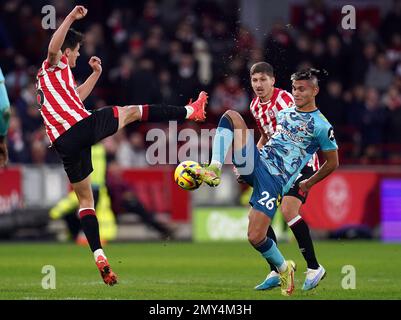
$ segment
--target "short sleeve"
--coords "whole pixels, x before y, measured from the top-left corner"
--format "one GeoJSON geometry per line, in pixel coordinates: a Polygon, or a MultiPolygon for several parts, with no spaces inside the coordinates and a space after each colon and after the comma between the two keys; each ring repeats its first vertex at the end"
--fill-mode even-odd
{"type": "Polygon", "coordinates": [[[64,55],[62,55],[61,58],[58,63],[57,66],[59,69],[63,69],[67,67],[68,65],[68,61],[66,56],[64,55]]]}
{"type": "Polygon", "coordinates": [[[329,125],[324,125],[319,129],[317,138],[319,143],[319,146],[322,151],[327,151],[336,150],[338,149],[338,145],[337,145],[334,133],[334,130],[332,126],[328,124],[329,125]]]}
{"type": "Polygon", "coordinates": [[[51,72],[58,71],[56,70],[61,70],[65,69],[68,65],[68,60],[66,56],[64,55],[62,55],[60,59],[57,64],[58,65],[50,65],[46,59],[45,62],[45,67],[46,71],[51,72]]]}

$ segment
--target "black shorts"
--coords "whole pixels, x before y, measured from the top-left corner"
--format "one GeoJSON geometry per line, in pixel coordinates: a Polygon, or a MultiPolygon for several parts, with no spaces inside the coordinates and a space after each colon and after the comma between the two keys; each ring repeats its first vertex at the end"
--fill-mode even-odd
{"type": "Polygon", "coordinates": [[[301,171],[299,176],[296,180],[291,188],[284,196],[292,196],[297,198],[304,204],[306,201],[308,195],[307,191],[306,193],[300,190],[299,185],[300,182],[311,177],[316,171],[315,172],[311,166],[306,165],[301,171]]]}
{"type": "Polygon", "coordinates": [[[81,181],[87,177],[93,170],[91,156],[91,146],[103,139],[115,133],[118,129],[118,110],[114,107],[106,107],[95,111],[89,116],[74,125],[54,141],[53,145],[61,158],[64,168],[71,183],[76,183],[81,181]]]}

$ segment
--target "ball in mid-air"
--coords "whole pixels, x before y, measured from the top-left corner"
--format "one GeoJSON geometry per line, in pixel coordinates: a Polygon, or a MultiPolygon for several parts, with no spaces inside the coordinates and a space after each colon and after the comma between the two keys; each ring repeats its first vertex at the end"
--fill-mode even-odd
{"type": "Polygon", "coordinates": [[[194,161],[184,161],[179,164],[175,170],[174,177],[175,182],[182,188],[186,190],[194,190],[198,188],[202,183],[202,181],[193,177],[187,172],[186,173],[185,168],[190,167],[194,168],[199,167],[200,167],[199,163],[198,163],[194,161]]]}

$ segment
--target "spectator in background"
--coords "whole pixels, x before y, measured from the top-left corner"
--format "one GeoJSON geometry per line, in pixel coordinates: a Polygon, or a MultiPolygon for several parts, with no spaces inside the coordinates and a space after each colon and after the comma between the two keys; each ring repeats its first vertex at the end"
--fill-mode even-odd
{"type": "Polygon", "coordinates": [[[376,30],[369,21],[365,20],[362,20],[356,29],[356,37],[355,41],[360,43],[362,46],[368,43],[378,43],[380,40],[379,36],[376,30]]]}
{"type": "Polygon", "coordinates": [[[385,93],[383,97],[383,104],[387,110],[386,133],[386,141],[390,143],[400,143],[401,131],[401,94],[399,90],[398,90],[396,86],[392,85],[385,93]]]}
{"type": "Polygon", "coordinates": [[[311,59],[314,66],[319,69],[324,69],[326,65],[326,58],[325,53],[326,49],[324,44],[320,39],[316,39],[313,43],[312,45],[312,49],[311,51],[312,55],[311,59]]]}
{"type": "Polygon", "coordinates": [[[22,54],[17,54],[14,59],[15,68],[11,72],[7,74],[5,81],[7,87],[10,100],[14,101],[18,98],[20,94],[22,89],[27,86],[30,80],[30,77],[28,73],[28,67],[26,58],[22,54]]]}
{"type": "Polygon", "coordinates": [[[163,35],[163,31],[160,25],[154,25],[149,31],[148,37],[145,41],[145,49],[144,56],[152,61],[154,65],[158,65],[162,60],[163,62],[163,55],[164,45],[162,41],[163,35]]]}
{"type": "Polygon", "coordinates": [[[391,38],[391,42],[389,46],[386,51],[386,57],[388,60],[390,64],[392,69],[394,68],[395,69],[397,65],[401,65],[401,33],[394,33],[391,38]]]}
{"type": "Polygon", "coordinates": [[[122,140],[118,147],[116,151],[116,161],[122,168],[147,167],[148,165],[146,158],[146,151],[145,147],[144,138],[142,134],[138,132],[132,132],[129,136],[127,141],[126,139],[122,140]]]}
{"type": "Polygon", "coordinates": [[[345,76],[346,70],[346,62],[347,58],[345,55],[340,39],[337,35],[333,34],[327,38],[326,47],[327,48],[326,52],[323,56],[324,62],[324,67],[328,72],[330,78],[335,78],[344,83],[347,77],[345,76]]]}
{"type": "Polygon", "coordinates": [[[362,53],[356,50],[352,56],[352,63],[350,64],[350,68],[351,86],[355,85],[362,81],[366,78],[366,74],[370,67],[374,65],[377,54],[377,45],[371,42],[364,45],[362,53]]]}
{"type": "Polygon", "coordinates": [[[326,7],[323,0],[309,0],[308,3],[302,12],[302,15],[300,20],[302,28],[308,32],[311,36],[316,38],[320,37],[325,36],[329,29],[329,19],[326,7]]]}
{"type": "Polygon", "coordinates": [[[178,67],[180,61],[183,54],[183,50],[181,42],[177,40],[173,39],[169,44],[168,46],[168,50],[167,57],[164,59],[167,61],[169,70],[172,74],[176,74],[178,67]]]}
{"type": "Polygon", "coordinates": [[[37,129],[42,128],[43,122],[42,118],[39,111],[39,107],[36,100],[36,88],[34,83],[30,82],[21,92],[20,96],[16,99],[15,104],[16,111],[21,121],[24,132],[24,134],[27,138],[29,140],[32,133],[37,129]]]}
{"type": "Polygon", "coordinates": [[[212,61],[212,57],[209,51],[206,41],[199,39],[197,39],[194,43],[193,47],[194,51],[194,57],[197,63],[198,67],[198,75],[199,81],[203,87],[207,86],[211,84],[213,78],[212,61]]]}
{"type": "Polygon", "coordinates": [[[362,123],[363,116],[365,108],[365,96],[366,92],[365,87],[361,84],[357,84],[352,89],[352,93],[351,98],[349,102],[346,114],[346,123],[349,128],[350,126],[350,131],[351,131],[359,136],[358,141],[360,140],[360,130],[362,123]]]}
{"type": "Polygon", "coordinates": [[[246,61],[240,56],[238,55],[234,55],[236,56],[233,56],[229,63],[227,67],[227,74],[235,74],[239,78],[241,85],[241,87],[245,88],[249,88],[248,96],[249,95],[251,94],[251,89],[249,86],[249,80],[248,82],[249,73],[246,61]]]}
{"type": "Polygon", "coordinates": [[[238,112],[243,114],[248,110],[249,104],[248,102],[249,98],[245,91],[240,85],[239,78],[235,75],[231,75],[226,78],[217,86],[215,90],[212,94],[209,108],[210,112],[217,117],[224,113],[225,111],[230,110],[234,110],[238,112]]]}
{"type": "MultiPolygon", "coordinates": [[[[276,85],[279,87],[284,87],[293,72],[298,60],[296,56],[293,40],[289,33],[287,28],[282,20],[278,20],[273,23],[271,32],[267,36],[264,45],[265,57],[259,61],[269,61],[276,69],[281,71],[276,76],[276,85]]],[[[251,66],[249,63],[245,71],[245,75],[244,79],[245,83],[249,82],[248,78],[249,76],[248,71],[251,66]]]]}
{"type": "Polygon", "coordinates": [[[111,13],[106,21],[107,26],[109,27],[114,44],[119,47],[120,46],[125,42],[128,37],[128,33],[125,27],[123,22],[123,18],[122,9],[118,8],[115,8],[111,13]]]}
{"type": "MultiPolygon", "coordinates": [[[[136,66],[135,66],[126,86],[126,90],[124,98],[129,101],[135,101],[135,103],[141,104],[149,102],[156,103],[160,103],[161,97],[159,89],[159,85],[158,78],[154,76],[155,72],[155,67],[153,61],[149,59],[144,57],[139,60],[136,66]]],[[[199,88],[195,88],[195,91],[200,89],[199,88]]],[[[186,97],[191,96],[192,92],[191,94],[186,97]]]]}
{"type": "Polygon", "coordinates": [[[367,164],[371,161],[377,159],[380,155],[380,150],[378,145],[383,142],[383,136],[385,115],[381,103],[380,105],[379,93],[376,88],[369,88],[366,92],[365,100],[363,118],[362,116],[361,130],[362,142],[361,140],[362,150],[362,159],[363,163],[367,164]]]}
{"type": "Polygon", "coordinates": [[[370,87],[377,89],[381,93],[385,91],[389,87],[393,80],[394,76],[390,68],[389,62],[384,54],[379,54],[376,59],[376,63],[370,65],[365,79],[365,86],[370,87]]]}
{"type": "Polygon", "coordinates": [[[115,97],[116,104],[123,104],[132,89],[129,82],[132,77],[134,70],[134,62],[132,58],[127,54],[126,55],[122,55],[119,61],[119,65],[111,70],[109,73],[109,78],[113,85],[113,90],[115,93],[115,97]]]}
{"type": "Polygon", "coordinates": [[[337,138],[341,141],[341,127],[345,125],[345,118],[344,101],[342,97],[343,91],[341,82],[337,79],[332,79],[328,81],[326,88],[326,92],[323,92],[319,105],[319,108],[321,111],[329,121],[331,123],[335,123],[336,125],[337,138]]]}
{"type": "Polygon", "coordinates": [[[401,0],[393,0],[392,7],[388,12],[383,20],[381,24],[381,34],[384,39],[388,44],[391,38],[394,33],[398,33],[401,34],[401,0]]]}
{"type": "Polygon", "coordinates": [[[11,112],[10,123],[7,138],[8,149],[9,161],[12,163],[28,163],[30,158],[28,146],[24,138],[23,132],[20,119],[16,113],[15,109],[12,107],[11,112]]]}
{"type": "Polygon", "coordinates": [[[306,34],[301,34],[297,37],[295,45],[294,54],[292,55],[292,59],[290,63],[293,63],[295,69],[300,70],[298,69],[302,69],[300,66],[301,63],[306,61],[310,62],[314,59],[311,53],[311,42],[309,36],[306,34]]]}
{"type": "Polygon", "coordinates": [[[175,94],[173,85],[171,79],[171,75],[170,71],[167,70],[169,69],[162,69],[159,74],[159,88],[161,96],[161,99],[164,103],[172,105],[176,105],[178,104],[178,100],[175,94]]]}
{"type": "Polygon", "coordinates": [[[174,90],[178,98],[179,105],[186,105],[188,102],[186,97],[191,97],[194,91],[198,91],[201,87],[198,76],[196,64],[193,57],[191,53],[184,53],[181,57],[178,65],[177,76],[173,81],[175,82],[174,90]]]}
{"type": "MultiPolygon", "coordinates": [[[[85,45],[83,45],[80,54],[80,59],[78,59],[74,72],[75,79],[79,82],[84,82],[90,73],[90,69],[86,62],[94,55],[102,57],[102,65],[107,67],[108,61],[108,52],[105,47],[104,33],[103,26],[99,23],[92,23],[88,29],[85,33],[84,38],[85,45]]],[[[99,79],[99,85],[102,85],[102,79],[99,79]]]]}

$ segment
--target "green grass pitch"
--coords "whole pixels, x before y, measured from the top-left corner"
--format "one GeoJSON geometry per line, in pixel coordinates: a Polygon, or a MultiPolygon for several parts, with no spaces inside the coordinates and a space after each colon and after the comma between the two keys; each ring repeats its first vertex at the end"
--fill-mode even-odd
{"type": "Polygon", "coordinates": [[[0,268],[2,272],[2,280],[0,284],[0,299],[120,299],[151,300],[155,299],[178,300],[233,299],[237,300],[314,299],[401,299],[401,244],[384,244],[377,242],[331,241],[333,242],[316,242],[315,247],[319,261],[326,268],[328,275],[314,291],[306,292],[301,291],[306,265],[295,243],[280,244],[279,247],[287,259],[291,258],[297,262],[296,283],[296,290],[292,297],[282,297],[278,288],[270,291],[256,291],[252,288],[265,278],[267,271],[267,263],[248,243],[190,243],[186,242],[146,243],[117,243],[106,245],[105,250],[114,271],[119,275],[119,285],[112,287],[104,286],[88,248],[69,244],[54,244],[0,243],[0,268]],[[41,283],[44,276],[41,269],[45,265],[53,265],[56,271],[56,289],[43,289],[41,283]],[[343,289],[341,285],[346,274],[341,272],[344,265],[351,265],[355,267],[356,275],[356,289],[343,289]]]}

